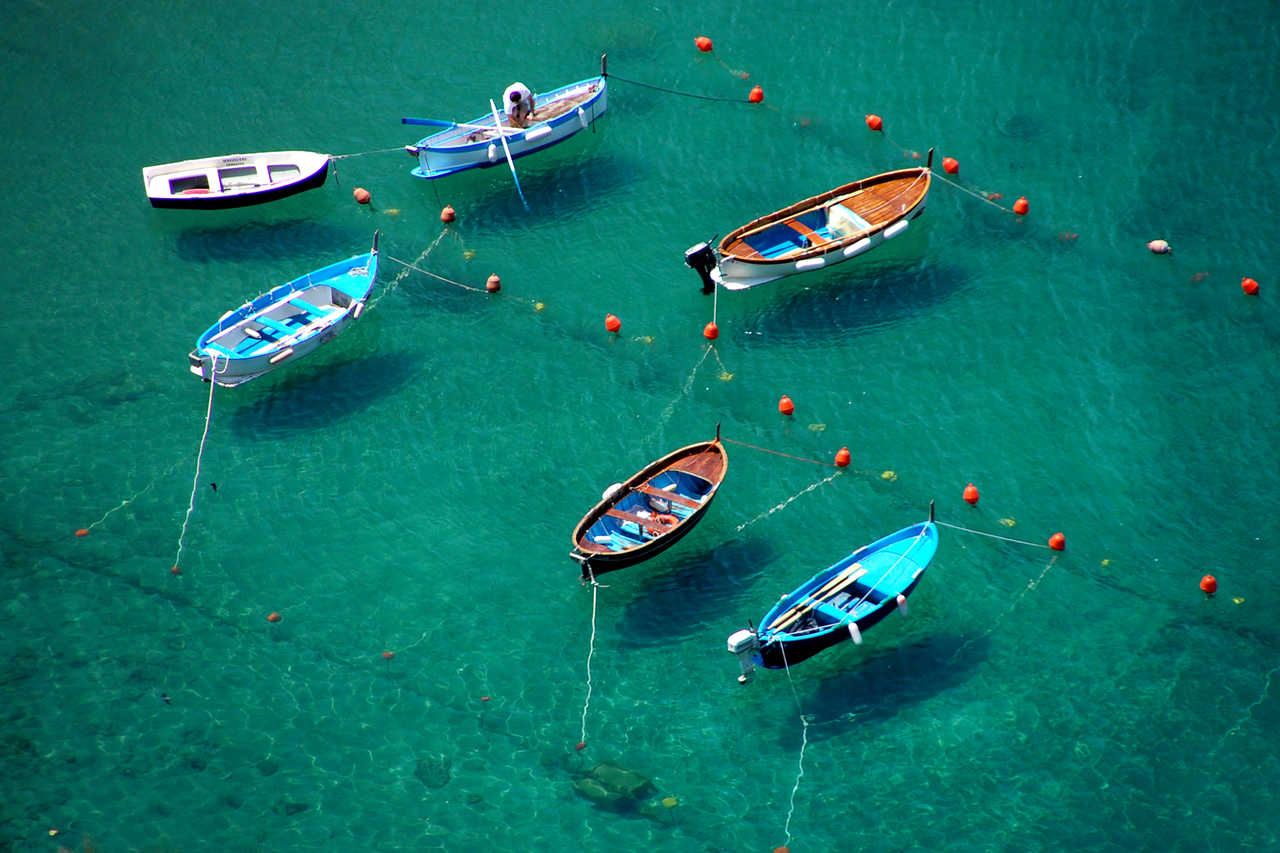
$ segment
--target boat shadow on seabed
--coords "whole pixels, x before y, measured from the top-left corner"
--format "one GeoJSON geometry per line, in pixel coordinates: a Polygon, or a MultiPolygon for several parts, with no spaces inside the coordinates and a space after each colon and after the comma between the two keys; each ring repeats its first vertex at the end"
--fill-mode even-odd
{"type": "Polygon", "coordinates": [[[933,264],[923,267],[917,262],[903,262],[892,264],[883,263],[842,274],[829,274],[827,280],[814,280],[809,287],[797,288],[794,282],[780,282],[786,293],[758,294],[750,291],[721,300],[721,313],[726,313],[726,302],[739,304],[728,306],[728,310],[740,316],[746,346],[774,346],[780,340],[808,341],[841,337],[901,324],[948,300],[968,286],[969,277],[958,268],[933,264]]]}
{"type": "MultiPolygon", "coordinates": [[[[421,368],[421,361],[412,353],[398,352],[369,355],[347,356],[336,362],[325,361],[322,357],[302,361],[286,374],[258,379],[242,390],[251,393],[255,390],[265,391],[238,405],[232,415],[232,428],[240,437],[260,440],[319,429],[356,414],[378,400],[396,393],[408,385],[421,368]]],[[[223,402],[232,397],[232,392],[222,391],[223,402]]],[[[356,342],[354,331],[343,344],[356,342]]]]}
{"type": "MultiPolygon", "coordinates": [[[[812,719],[807,733],[810,740],[822,740],[850,733],[870,723],[884,723],[907,707],[927,700],[961,684],[988,655],[989,640],[985,636],[968,639],[960,635],[944,634],[885,650],[867,658],[853,668],[823,680],[804,703],[804,710],[812,719]]],[[[795,733],[787,730],[780,735],[789,741],[795,733]]]]}

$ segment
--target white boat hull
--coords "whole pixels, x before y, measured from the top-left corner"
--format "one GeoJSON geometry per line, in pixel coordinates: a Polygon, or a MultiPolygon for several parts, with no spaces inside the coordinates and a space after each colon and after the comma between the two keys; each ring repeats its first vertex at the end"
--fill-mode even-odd
{"type": "Polygon", "coordinates": [[[926,207],[923,200],[910,213],[908,218],[901,219],[888,227],[874,232],[854,243],[844,246],[838,245],[820,255],[792,262],[755,262],[734,257],[721,256],[710,274],[716,283],[728,290],[744,290],[796,274],[826,268],[864,254],[905,231],[909,221],[922,213],[926,207]]]}
{"type": "MultiPolygon", "coordinates": [[[[521,129],[503,126],[503,134],[512,158],[518,158],[563,141],[588,127],[607,110],[607,81],[601,77],[582,81],[534,98],[539,107],[534,116],[544,112],[554,113],[556,101],[579,101],[559,114],[521,129]]],[[[415,145],[419,165],[411,171],[414,176],[426,179],[436,178],[473,168],[507,164],[506,153],[491,116],[482,118],[424,138],[415,145]]]]}

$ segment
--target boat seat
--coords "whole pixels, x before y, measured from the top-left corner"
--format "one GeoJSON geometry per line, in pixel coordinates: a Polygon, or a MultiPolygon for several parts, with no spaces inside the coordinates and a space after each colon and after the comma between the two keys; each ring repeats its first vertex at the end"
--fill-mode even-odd
{"type": "Polygon", "coordinates": [[[819,246],[829,241],[829,238],[811,228],[806,224],[797,220],[790,220],[786,224],[800,235],[805,247],[819,246]]]}
{"type": "Polygon", "coordinates": [[[251,319],[253,321],[282,334],[292,334],[294,330],[285,324],[268,316],[260,315],[251,319]]]}
{"type": "Polygon", "coordinates": [[[697,508],[702,505],[699,501],[687,497],[672,490],[659,489],[646,483],[636,486],[634,490],[649,496],[655,497],[690,508],[697,508]]]}
{"type": "Polygon", "coordinates": [[[650,528],[664,532],[674,526],[665,524],[654,517],[648,518],[613,507],[606,511],[607,515],[637,524],[643,529],[650,528]]]}
{"type": "Polygon", "coordinates": [[[323,309],[314,305],[299,297],[296,297],[290,300],[290,304],[294,306],[302,309],[310,314],[317,316],[322,316],[328,313],[328,309],[323,309]]]}

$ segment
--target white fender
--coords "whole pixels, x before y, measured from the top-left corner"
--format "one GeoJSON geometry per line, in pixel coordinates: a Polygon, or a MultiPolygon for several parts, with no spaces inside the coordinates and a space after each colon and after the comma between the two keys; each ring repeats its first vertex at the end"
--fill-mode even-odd
{"type": "Polygon", "coordinates": [[[885,230],[884,237],[887,240],[895,237],[907,229],[909,222],[906,220],[901,220],[885,230]]]}
{"type": "Polygon", "coordinates": [[[902,615],[906,616],[908,612],[907,604],[907,600],[905,596],[901,594],[899,594],[896,599],[896,604],[897,608],[902,615]]]}
{"type": "Polygon", "coordinates": [[[362,301],[357,302],[351,313],[353,319],[358,319],[364,308],[365,303],[362,301]]]}
{"type": "Polygon", "coordinates": [[[848,246],[843,251],[844,258],[849,258],[862,253],[871,248],[871,242],[870,238],[864,238],[848,246]]]}
{"type": "Polygon", "coordinates": [[[577,109],[577,115],[582,128],[586,129],[589,123],[585,112],[580,105],[577,109]]]}
{"type": "Polygon", "coordinates": [[[848,630],[853,642],[860,645],[862,642],[862,635],[855,621],[848,623],[848,630]]]}
{"type": "Polygon", "coordinates": [[[270,358],[269,361],[272,364],[277,364],[293,354],[294,350],[290,347],[283,350],[270,358]]]}
{"type": "Polygon", "coordinates": [[[487,151],[487,156],[490,162],[496,162],[498,157],[498,150],[496,144],[490,141],[487,151]]]}
{"type": "Polygon", "coordinates": [[[796,262],[795,267],[797,273],[820,268],[825,265],[825,259],[822,257],[815,257],[796,262]]]}

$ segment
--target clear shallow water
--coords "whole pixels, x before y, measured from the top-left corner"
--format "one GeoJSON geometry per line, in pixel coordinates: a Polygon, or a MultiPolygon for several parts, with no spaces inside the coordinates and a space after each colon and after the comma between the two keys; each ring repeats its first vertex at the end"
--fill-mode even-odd
{"type": "Polygon", "coordinates": [[[79,10],[18,3],[4,34],[8,278],[0,510],[4,570],[0,845],[38,851],[91,838],[101,849],[467,849],[768,850],[784,842],[803,737],[807,742],[787,843],[796,850],[1262,850],[1277,847],[1275,523],[1266,511],[1276,492],[1274,265],[1277,19],[1270,7],[1190,8],[889,5],[835,18],[798,4],[746,4],[724,14],[638,6],[565,7],[530,22],[530,50],[509,46],[504,21],[513,9],[417,8],[322,6],[267,27],[255,5],[207,11],[114,4],[79,10]],[[760,83],[764,107],[684,99],[616,81],[598,131],[518,163],[529,213],[500,168],[426,184],[409,177],[410,158],[391,152],[341,160],[336,183],[273,205],[201,216],[150,210],[138,184],[141,166],[192,156],[291,147],[359,154],[415,141],[403,114],[466,119],[515,76],[540,89],[592,75],[604,50],[616,76],[731,98],[760,83]],[[715,351],[700,336],[713,307],[681,260],[684,247],[816,191],[904,163],[900,146],[958,158],[964,187],[1032,202],[1024,222],[940,182],[910,233],[858,263],[717,301],[715,351]],[[437,238],[445,202],[460,220],[419,265],[473,286],[500,272],[503,293],[483,297],[386,264],[376,306],[333,344],[290,369],[213,397],[213,416],[178,577],[172,576],[209,396],[184,363],[196,334],[238,300],[365,247],[380,227],[385,254],[414,263],[437,238]],[[922,518],[932,497],[941,521],[1037,543],[1063,530],[1064,554],[949,529],[905,620],[889,619],[865,641],[739,687],[723,638],[815,571],[863,543],[922,518]],[[567,556],[569,531],[603,488],[671,448],[707,437],[718,421],[733,440],[822,461],[847,444],[855,462],[845,473],[732,445],[725,491],[702,526],[668,556],[613,576],[598,594],[585,751],[580,741],[593,603],[567,556]],[[573,790],[575,777],[602,761],[650,776],[654,796],[637,815],[602,810],[573,790]],[[884,115],[888,138],[866,131],[865,113],[884,115]],[[1222,587],[1207,601],[1196,584],[1209,571],[1222,587]],[[1153,236],[1176,246],[1169,258],[1144,251],[1153,236]],[[1240,294],[1241,275],[1262,281],[1260,299],[1240,294]],[[349,200],[354,185],[372,190],[371,209],[349,200]],[[959,499],[970,480],[983,492],[977,508],[959,499]],[[692,48],[698,33],[716,40],[712,57],[692,48]],[[775,413],[782,393],[797,403],[793,419],[775,413]],[[624,321],[616,338],[602,328],[608,311],[624,321]]]}

